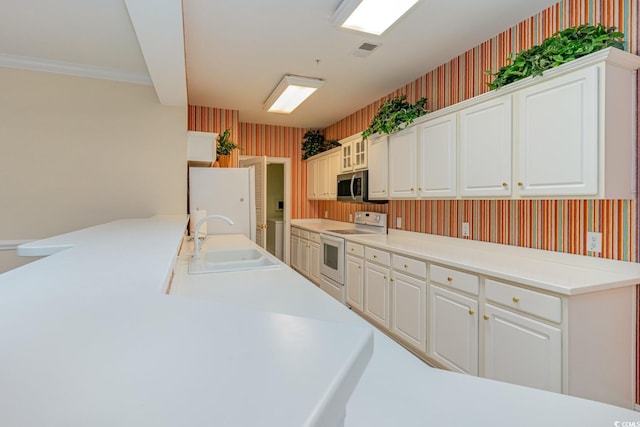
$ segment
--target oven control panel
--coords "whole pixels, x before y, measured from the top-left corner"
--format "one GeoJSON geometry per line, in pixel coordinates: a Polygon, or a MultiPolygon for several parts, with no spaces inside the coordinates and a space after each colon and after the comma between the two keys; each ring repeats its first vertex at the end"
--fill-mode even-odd
{"type": "Polygon", "coordinates": [[[374,226],[387,228],[387,213],[371,212],[365,211],[355,212],[355,216],[354,223],[356,224],[374,226]]]}

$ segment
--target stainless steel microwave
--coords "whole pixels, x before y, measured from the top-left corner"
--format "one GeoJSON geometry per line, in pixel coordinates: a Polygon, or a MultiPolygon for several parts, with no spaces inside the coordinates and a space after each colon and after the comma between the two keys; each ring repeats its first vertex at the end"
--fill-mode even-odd
{"type": "Polygon", "coordinates": [[[368,197],[368,170],[362,170],[353,172],[341,174],[337,176],[337,200],[343,202],[366,203],[370,202],[375,203],[385,203],[387,200],[374,200],[370,201],[368,197]]]}

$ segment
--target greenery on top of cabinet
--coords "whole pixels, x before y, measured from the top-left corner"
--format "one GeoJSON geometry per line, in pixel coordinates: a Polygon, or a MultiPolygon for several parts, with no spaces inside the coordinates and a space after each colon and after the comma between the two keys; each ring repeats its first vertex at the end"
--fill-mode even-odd
{"type": "Polygon", "coordinates": [[[500,68],[498,72],[494,73],[490,70],[485,71],[486,74],[494,76],[493,82],[487,82],[488,87],[493,90],[508,84],[530,76],[537,76],[542,75],[544,70],[550,69],[584,56],[609,47],[624,49],[623,33],[616,31],[617,27],[606,27],[602,24],[594,25],[585,24],[575,27],[571,27],[555,33],[550,37],[544,40],[540,45],[521,52],[516,55],[512,54],[507,58],[508,64],[500,68]]]}
{"type": "Polygon", "coordinates": [[[406,101],[407,95],[402,95],[388,100],[381,105],[370,125],[362,134],[363,140],[375,133],[379,133],[390,134],[404,128],[411,123],[417,118],[424,115],[429,112],[425,107],[427,100],[425,97],[421,98],[414,105],[406,101]]]}
{"type": "Polygon", "coordinates": [[[315,155],[339,146],[341,144],[336,140],[326,140],[320,130],[308,130],[304,135],[304,140],[301,147],[303,152],[302,159],[305,160],[315,155]]]}

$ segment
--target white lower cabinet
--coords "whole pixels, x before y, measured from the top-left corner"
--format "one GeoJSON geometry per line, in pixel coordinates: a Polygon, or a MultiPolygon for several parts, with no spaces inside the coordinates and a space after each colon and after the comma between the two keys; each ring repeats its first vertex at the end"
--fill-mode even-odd
{"type": "Polygon", "coordinates": [[[448,369],[471,375],[478,375],[478,300],[457,292],[454,292],[432,284],[430,287],[429,302],[429,356],[448,369]]]}
{"type": "Polygon", "coordinates": [[[485,304],[484,345],[484,377],[545,390],[557,392],[562,392],[562,334],[560,329],[514,312],[502,309],[491,304],[485,304]]]}
{"type": "Polygon", "coordinates": [[[390,268],[365,261],[364,290],[364,307],[363,312],[373,320],[388,329],[390,324],[389,307],[389,288],[390,268]]]}
{"type": "Polygon", "coordinates": [[[392,332],[398,335],[412,345],[422,351],[426,351],[426,282],[400,273],[394,272],[391,281],[391,324],[390,328],[392,332]]]}
{"type": "Polygon", "coordinates": [[[363,311],[364,293],[364,262],[362,258],[351,255],[347,255],[345,264],[346,278],[345,282],[346,290],[346,303],[357,310],[363,311]]]}
{"type": "Polygon", "coordinates": [[[292,233],[296,230],[292,228],[291,245],[290,249],[291,253],[290,260],[290,264],[293,269],[298,270],[299,268],[299,257],[300,249],[299,251],[300,238],[292,233]]]}
{"type": "Polygon", "coordinates": [[[320,244],[316,242],[310,241],[308,249],[308,262],[309,266],[308,271],[308,276],[311,280],[317,284],[321,283],[320,282],[320,244]]]}

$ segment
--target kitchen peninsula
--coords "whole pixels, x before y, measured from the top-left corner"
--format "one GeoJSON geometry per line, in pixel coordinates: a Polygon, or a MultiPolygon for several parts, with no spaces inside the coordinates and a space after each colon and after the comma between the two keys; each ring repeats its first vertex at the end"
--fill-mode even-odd
{"type": "MultiPolygon", "coordinates": [[[[188,276],[189,247],[185,244],[176,262],[186,220],[181,216],[113,222],[26,245],[21,248],[23,255],[53,255],[0,276],[0,327],[2,331],[0,358],[0,424],[7,427],[53,425],[77,426],[204,425],[326,426],[320,415],[338,407],[331,394],[347,401],[350,381],[362,375],[346,404],[346,427],[449,425],[536,426],[547,425],[612,425],[619,422],[640,421],[640,414],[614,406],[431,368],[287,266],[258,272],[242,271],[188,276]],[[370,336],[373,335],[373,354],[366,365],[370,336]],[[174,270],[170,296],[164,294],[174,270]]],[[[241,236],[210,236],[213,247],[254,247],[253,243],[241,236]]]]}

